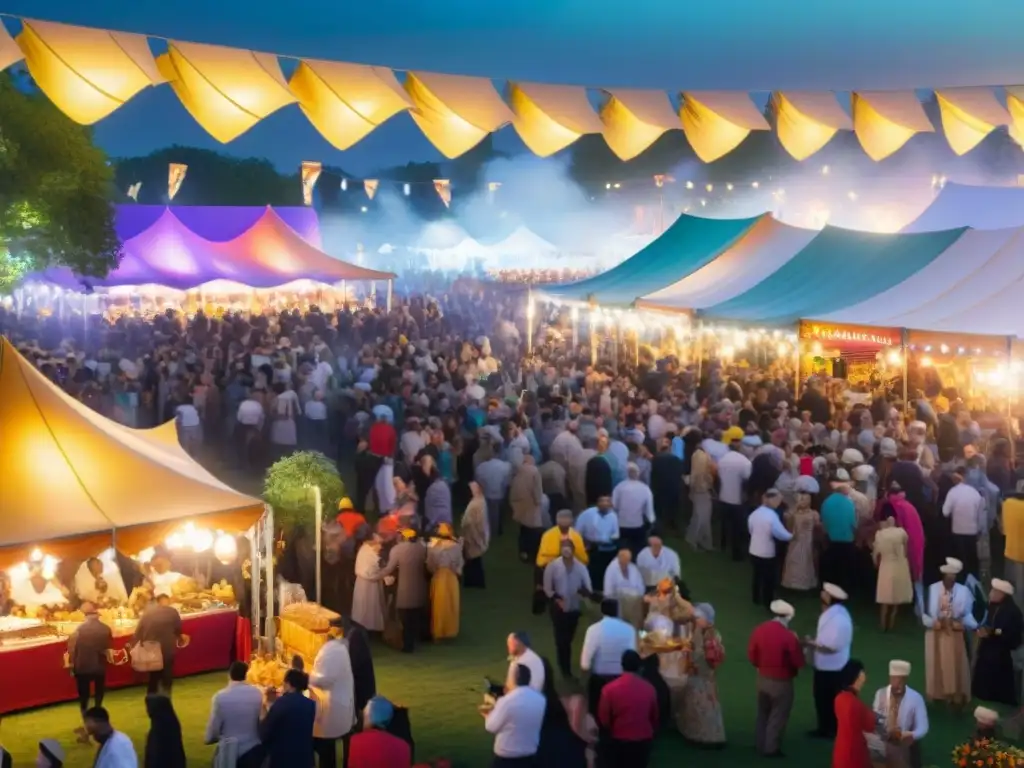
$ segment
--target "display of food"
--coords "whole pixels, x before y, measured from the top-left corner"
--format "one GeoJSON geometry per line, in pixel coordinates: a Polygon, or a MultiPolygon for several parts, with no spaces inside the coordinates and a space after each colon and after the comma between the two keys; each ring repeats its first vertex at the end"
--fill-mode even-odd
{"type": "Polygon", "coordinates": [[[282,663],[273,654],[265,654],[261,656],[254,655],[246,678],[248,683],[264,688],[280,688],[283,684],[288,667],[282,663]]]}
{"type": "Polygon", "coordinates": [[[307,602],[288,604],[281,612],[281,617],[290,621],[312,632],[327,632],[331,627],[331,623],[339,619],[340,615],[316,603],[307,602]]]}
{"type": "Polygon", "coordinates": [[[57,636],[58,632],[56,628],[37,619],[33,619],[11,616],[0,618],[0,647],[6,648],[19,647],[36,644],[41,641],[46,641],[57,636]]]}

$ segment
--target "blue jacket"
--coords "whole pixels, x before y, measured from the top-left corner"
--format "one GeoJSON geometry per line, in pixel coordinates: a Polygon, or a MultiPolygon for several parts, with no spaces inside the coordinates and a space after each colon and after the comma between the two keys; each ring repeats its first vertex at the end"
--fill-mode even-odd
{"type": "Polygon", "coordinates": [[[272,705],[260,727],[262,741],[267,751],[270,768],[290,768],[310,766],[314,765],[313,732],[316,715],[316,703],[300,693],[286,693],[272,705]]]}

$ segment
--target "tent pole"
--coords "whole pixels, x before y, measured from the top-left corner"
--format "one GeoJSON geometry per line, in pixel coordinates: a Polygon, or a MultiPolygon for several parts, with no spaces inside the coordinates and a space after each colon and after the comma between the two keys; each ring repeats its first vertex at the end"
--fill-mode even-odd
{"type": "Polygon", "coordinates": [[[250,612],[251,626],[255,642],[255,648],[259,651],[261,607],[260,598],[261,586],[260,571],[261,564],[259,541],[260,526],[261,522],[259,521],[245,534],[250,546],[250,612]]]}
{"type": "Polygon", "coordinates": [[[590,318],[590,347],[591,367],[596,366],[598,361],[597,337],[596,324],[596,319],[592,311],[590,318]]]}
{"type": "Polygon", "coordinates": [[[703,321],[701,317],[698,321],[696,340],[694,347],[697,369],[697,381],[695,386],[695,390],[699,390],[701,381],[702,371],[703,347],[703,321]]]}
{"type": "Polygon", "coordinates": [[[322,604],[322,537],[323,519],[322,496],[320,487],[317,485],[313,486],[315,509],[315,521],[316,525],[315,544],[316,566],[316,602],[318,605],[322,604]]]}
{"type": "Polygon", "coordinates": [[[527,355],[532,357],[534,340],[533,341],[534,329],[535,305],[532,290],[532,286],[528,290],[528,299],[526,315],[527,315],[527,355]]]}
{"type": "Polygon", "coordinates": [[[393,292],[393,278],[389,278],[387,285],[386,310],[389,315],[392,310],[393,292]]]}
{"type": "Polygon", "coordinates": [[[905,328],[901,330],[902,381],[903,412],[907,421],[910,413],[908,396],[909,392],[908,386],[909,364],[908,358],[909,352],[909,347],[908,343],[909,331],[905,328]]]}
{"type": "Polygon", "coordinates": [[[343,309],[347,310],[348,306],[347,291],[347,280],[341,280],[342,288],[342,299],[343,309]]]}
{"type": "Polygon", "coordinates": [[[264,541],[266,552],[265,572],[267,603],[265,633],[270,650],[276,649],[276,629],[274,621],[275,599],[274,562],[275,546],[274,513],[271,505],[265,504],[264,541]]]}
{"type": "Polygon", "coordinates": [[[800,378],[801,356],[801,347],[802,341],[799,321],[797,327],[796,341],[794,346],[795,352],[794,385],[794,408],[797,408],[797,403],[800,398],[800,378]]]}
{"type": "Polygon", "coordinates": [[[577,350],[578,342],[578,334],[579,312],[578,306],[573,306],[570,313],[571,317],[572,331],[572,352],[574,356],[577,350]]]}

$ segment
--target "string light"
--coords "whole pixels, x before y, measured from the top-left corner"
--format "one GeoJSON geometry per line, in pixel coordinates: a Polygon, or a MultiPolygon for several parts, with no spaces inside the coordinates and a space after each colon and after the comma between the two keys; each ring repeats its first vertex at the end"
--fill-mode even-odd
{"type": "Polygon", "coordinates": [[[340,184],[340,189],[343,191],[347,191],[348,187],[348,181],[346,178],[342,178],[340,184]]]}
{"type": "Polygon", "coordinates": [[[706,186],[706,191],[711,192],[712,192],[714,188],[712,183],[708,183],[706,186]]]}
{"type": "Polygon", "coordinates": [[[826,165],[822,166],[821,171],[822,175],[829,175],[830,171],[830,167],[829,165],[826,165]]]}
{"type": "Polygon", "coordinates": [[[409,183],[405,183],[404,185],[403,183],[403,194],[408,197],[411,193],[411,186],[409,183]]]}
{"type": "Polygon", "coordinates": [[[754,181],[751,183],[751,187],[755,189],[758,189],[759,187],[759,183],[758,181],[754,181]]]}
{"type": "Polygon", "coordinates": [[[605,186],[606,189],[611,189],[611,183],[606,183],[605,186]]]}
{"type": "Polygon", "coordinates": [[[362,214],[363,213],[367,213],[368,209],[366,206],[361,206],[360,210],[362,214]]]}
{"type": "Polygon", "coordinates": [[[686,189],[691,190],[695,187],[692,181],[686,181],[685,184],[686,189]]]}
{"type": "Polygon", "coordinates": [[[855,191],[849,191],[847,197],[852,201],[856,201],[858,197],[855,191]]]}
{"type": "Polygon", "coordinates": [[[734,189],[734,185],[731,183],[727,183],[726,186],[727,191],[731,191],[734,189]]]}

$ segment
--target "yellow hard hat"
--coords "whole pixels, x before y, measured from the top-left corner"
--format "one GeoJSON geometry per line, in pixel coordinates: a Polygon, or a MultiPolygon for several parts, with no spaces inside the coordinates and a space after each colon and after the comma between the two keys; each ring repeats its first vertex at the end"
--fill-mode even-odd
{"type": "Polygon", "coordinates": [[[353,503],[349,497],[344,497],[338,502],[338,507],[339,511],[354,510],[353,503]]]}

